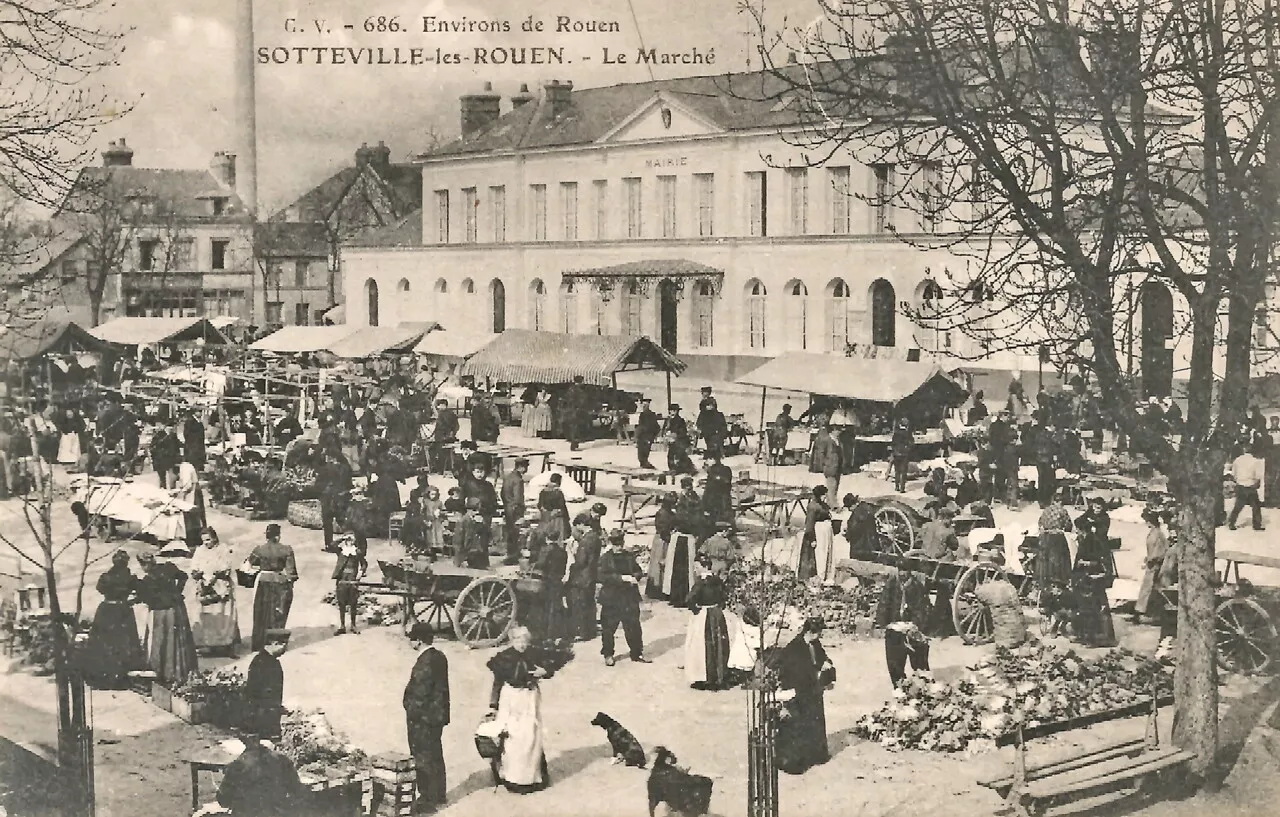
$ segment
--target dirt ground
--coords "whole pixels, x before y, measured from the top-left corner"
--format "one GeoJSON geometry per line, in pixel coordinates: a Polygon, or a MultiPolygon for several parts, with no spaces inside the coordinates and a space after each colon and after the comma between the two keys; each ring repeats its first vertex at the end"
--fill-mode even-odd
{"type": "MultiPolygon", "coordinates": [[[[449,817],[484,817],[516,811],[526,815],[641,815],[647,813],[644,772],[610,764],[603,734],[588,723],[597,711],[605,711],[627,726],[648,750],[664,744],[696,772],[715,779],[712,813],[726,817],[746,814],[746,692],[700,692],[686,687],[681,670],[686,612],[646,602],[644,628],[646,649],[654,664],[604,666],[597,642],[579,644],[576,660],[544,685],[544,705],[552,786],[543,792],[522,797],[492,790],[487,767],[475,752],[471,734],[487,707],[490,677],[484,665],[493,650],[469,650],[449,640],[439,643],[450,661],[453,713],[444,737],[449,773],[449,817]]],[[[840,681],[826,699],[832,761],[800,777],[782,776],[780,798],[783,815],[967,815],[995,813],[1002,803],[975,781],[1009,766],[1010,749],[971,756],[889,751],[851,736],[854,721],[881,705],[891,694],[880,642],[830,638],[828,644],[840,681]]],[[[332,588],[333,556],[322,552],[320,532],[285,527],[285,540],[295,548],[301,576],[289,625],[295,636],[284,658],[287,705],[324,711],[334,726],[369,754],[407,749],[400,698],[414,655],[397,627],[375,628],[335,637],[336,610],[320,601],[332,588]]],[[[212,730],[187,725],[130,692],[94,693],[98,812],[101,817],[176,817],[191,811],[190,777],[182,757],[225,738],[212,730]]],[[[1144,816],[1181,817],[1215,811],[1226,817],[1272,813],[1280,736],[1255,724],[1279,694],[1277,685],[1233,677],[1223,686],[1223,742],[1229,763],[1220,791],[1180,803],[1155,803],[1139,809],[1144,816]]],[[[14,741],[51,747],[55,742],[53,685],[14,666],[0,677],[0,735],[14,741]]],[[[1114,513],[1113,534],[1123,538],[1113,604],[1131,598],[1140,577],[1143,531],[1133,505],[1114,513]]],[[[1034,743],[1033,762],[1123,736],[1143,734],[1144,722],[1136,718],[1034,743]]],[[[956,674],[986,653],[952,638],[936,642],[930,658],[938,676],[956,674]]],[[[225,540],[244,553],[261,540],[263,524],[212,513],[210,520],[225,540]]],[[[1220,531],[1219,548],[1268,552],[1275,546],[1250,531],[1220,531]]],[[[1119,616],[1116,625],[1124,645],[1148,652],[1155,650],[1155,629],[1130,626],[1119,616]]],[[[1038,509],[996,510],[999,525],[1011,533],[1034,527],[1038,509]]],[[[593,459],[632,463],[635,451],[610,445],[592,447],[584,453],[593,459]]],[[[821,477],[793,467],[767,470],[772,479],[802,485],[816,484],[821,477]]],[[[884,482],[858,475],[841,487],[870,497],[889,492],[884,482]]],[[[21,508],[12,500],[0,504],[0,526],[19,531],[21,508]]],[[[618,487],[602,477],[600,494],[617,520],[618,487]]],[[[75,597],[75,572],[69,561],[61,573],[64,603],[75,597]]],[[[75,520],[65,508],[57,513],[57,536],[72,537],[75,520]]],[[[375,541],[369,560],[395,556],[390,544],[375,541]]],[[[90,613],[98,602],[91,575],[83,606],[90,613]]],[[[241,629],[248,635],[251,604],[241,598],[241,629]]],[[[117,546],[94,542],[90,550],[95,559],[117,546]]],[[[764,470],[744,460],[732,464],[735,470],[764,470]]],[[[212,796],[211,779],[205,777],[202,800],[212,796]]],[[[1258,584],[1280,584],[1259,575],[1258,584]]],[[[11,569],[0,555],[0,572],[11,569]]],[[[80,558],[74,547],[65,558],[80,558]]]]}

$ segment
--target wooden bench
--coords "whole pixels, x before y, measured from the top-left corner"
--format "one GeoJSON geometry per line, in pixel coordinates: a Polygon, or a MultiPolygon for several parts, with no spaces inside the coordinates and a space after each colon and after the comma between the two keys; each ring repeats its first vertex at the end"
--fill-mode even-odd
{"type": "Polygon", "coordinates": [[[1035,817],[1050,808],[1079,800],[1109,795],[1116,797],[1143,791],[1157,791],[1152,783],[1181,768],[1195,756],[1188,751],[1159,745],[1158,707],[1172,703],[1172,696],[1159,698],[1153,694],[1150,700],[1090,715],[1024,728],[1020,727],[996,740],[998,746],[1014,745],[1016,749],[1013,772],[997,778],[979,781],[979,785],[992,789],[1003,798],[1016,815],[1035,817]],[[1026,757],[1027,741],[1111,720],[1139,715],[1146,712],[1147,728],[1143,738],[1120,741],[1051,762],[1028,766],[1026,757]]]}

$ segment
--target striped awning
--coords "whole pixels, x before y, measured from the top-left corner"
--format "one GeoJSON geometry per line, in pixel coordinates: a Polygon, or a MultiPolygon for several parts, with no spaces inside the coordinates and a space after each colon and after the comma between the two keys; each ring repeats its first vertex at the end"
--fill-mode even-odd
{"type": "Polygon", "coordinates": [[[502,333],[463,365],[461,374],[499,382],[556,384],[572,382],[577,375],[589,384],[610,386],[612,374],[623,371],[656,370],[680,374],[686,367],[683,362],[647,337],[582,335],[511,329],[502,333]]]}

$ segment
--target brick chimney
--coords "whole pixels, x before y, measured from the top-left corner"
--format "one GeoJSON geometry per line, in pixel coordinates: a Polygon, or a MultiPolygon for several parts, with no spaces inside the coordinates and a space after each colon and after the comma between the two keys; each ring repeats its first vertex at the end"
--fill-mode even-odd
{"type": "Polygon", "coordinates": [[[379,172],[384,171],[390,166],[391,149],[385,145],[385,142],[380,140],[376,147],[370,149],[370,162],[379,172]]]}
{"type": "Polygon", "coordinates": [[[551,109],[552,118],[557,118],[567,113],[571,105],[571,94],[573,86],[573,82],[561,83],[557,80],[553,80],[544,86],[545,97],[551,109]]]}
{"type": "Polygon", "coordinates": [[[132,148],[128,147],[124,138],[109,142],[108,147],[101,152],[104,167],[127,166],[132,166],[132,160],[134,152],[132,148]]]}
{"type": "Polygon", "coordinates": [[[513,110],[518,108],[535,99],[534,95],[530,91],[527,83],[522,83],[520,87],[519,93],[511,97],[511,102],[513,110]]]}
{"type": "Polygon", "coordinates": [[[355,152],[355,163],[357,168],[361,168],[370,163],[371,149],[365,141],[355,152]]]}
{"type": "Polygon", "coordinates": [[[501,96],[493,91],[492,82],[485,82],[483,93],[464,95],[460,97],[461,129],[462,137],[466,138],[489,126],[498,119],[501,113],[501,96]]]}
{"type": "Polygon", "coordinates": [[[214,155],[210,165],[210,171],[221,184],[234,190],[236,186],[236,154],[218,150],[214,155]]]}

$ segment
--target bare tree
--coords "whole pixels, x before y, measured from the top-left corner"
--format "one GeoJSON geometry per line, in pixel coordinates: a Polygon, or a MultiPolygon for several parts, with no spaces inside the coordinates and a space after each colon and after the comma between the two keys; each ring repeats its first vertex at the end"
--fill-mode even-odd
{"type": "Polygon", "coordinates": [[[1211,769],[1218,745],[1214,615],[1215,520],[1222,476],[1247,400],[1253,323],[1270,271],[1280,163],[1277,45],[1280,27],[1274,0],[823,0],[822,19],[801,27],[769,25],[754,2],[744,8],[757,22],[766,70],[732,89],[739,95],[784,100],[794,114],[788,138],[805,152],[806,164],[870,165],[868,189],[835,191],[867,202],[882,231],[920,249],[950,250],[958,267],[933,271],[944,298],[921,319],[969,334],[991,349],[1049,346],[1060,361],[1084,362],[1097,379],[1107,412],[1122,432],[1140,441],[1179,501],[1183,548],[1180,561],[1176,739],[1197,753],[1197,773],[1211,769]],[[1150,434],[1130,397],[1132,366],[1124,356],[1140,301],[1156,284],[1177,299],[1172,335],[1186,335],[1190,348],[1185,431],[1179,442],[1150,434]],[[1220,390],[1215,389],[1215,356],[1226,359],[1220,390]]]}
{"type": "Polygon", "coordinates": [[[70,189],[79,167],[86,162],[88,144],[99,128],[129,109],[93,84],[100,71],[117,63],[125,32],[110,25],[104,15],[115,4],[106,0],[0,0],[0,76],[4,76],[4,93],[0,95],[0,185],[21,199],[54,208],[70,189]]]}

